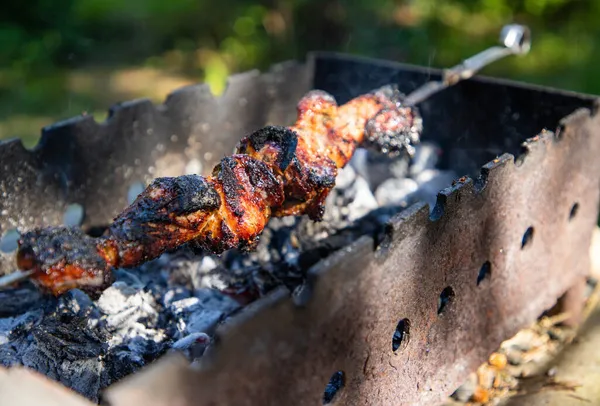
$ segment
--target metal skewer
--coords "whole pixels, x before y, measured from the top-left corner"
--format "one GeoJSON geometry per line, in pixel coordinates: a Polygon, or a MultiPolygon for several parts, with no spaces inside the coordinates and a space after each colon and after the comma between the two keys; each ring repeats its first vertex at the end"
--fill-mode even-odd
{"type": "Polygon", "coordinates": [[[529,52],[531,44],[531,33],[528,27],[521,25],[512,24],[504,26],[500,34],[500,42],[502,45],[489,48],[465,60],[460,64],[448,69],[444,70],[442,81],[432,81],[425,84],[409,94],[403,101],[403,105],[408,106],[413,106],[428,98],[432,95],[453,85],[462,80],[469,79],[484,67],[498,60],[511,55],[523,55],[529,52]]]}
{"type": "MultiPolygon", "coordinates": [[[[445,70],[441,81],[432,81],[425,84],[408,95],[402,102],[404,106],[412,106],[426,99],[432,95],[457,83],[462,80],[469,79],[484,67],[498,60],[511,55],[520,55],[528,53],[531,43],[531,37],[529,28],[525,26],[512,24],[504,26],[500,35],[500,40],[501,46],[495,46],[485,50],[478,54],[465,60],[460,64],[445,70]]],[[[0,289],[5,288],[17,282],[23,281],[31,276],[35,272],[18,270],[10,274],[0,277],[0,289]]]]}
{"type": "Polygon", "coordinates": [[[15,283],[25,280],[31,276],[35,271],[24,271],[18,270],[11,273],[0,277],[0,289],[6,288],[15,283]]]}

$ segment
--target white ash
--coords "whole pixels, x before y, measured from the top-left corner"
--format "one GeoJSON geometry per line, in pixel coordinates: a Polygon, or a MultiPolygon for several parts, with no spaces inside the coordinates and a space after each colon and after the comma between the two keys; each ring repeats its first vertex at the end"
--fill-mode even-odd
{"type": "Polygon", "coordinates": [[[145,290],[142,286],[138,287],[130,286],[123,282],[117,281],[113,285],[103,292],[96,304],[102,315],[101,319],[107,331],[111,333],[112,337],[109,342],[110,347],[125,343],[130,340],[140,337],[147,340],[152,340],[158,343],[164,340],[164,331],[158,327],[159,315],[159,310],[156,302],[151,292],[145,290]]]}
{"type": "Polygon", "coordinates": [[[238,303],[229,297],[219,294],[217,290],[213,289],[201,289],[196,291],[196,295],[175,301],[170,304],[167,311],[172,314],[177,321],[176,328],[173,338],[180,340],[190,334],[203,333],[207,333],[212,334],[218,323],[227,315],[238,309],[240,307],[238,303]]]}
{"type": "Polygon", "coordinates": [[[400,179],[392,178],[383,182],[377,189],[375,193],[376,202],[380,206],[392,206],[397,205],[403,207],[407,207],[413,195],[419,188],[418,184],[415,180],[408,178],[400,179]]]}
{"type": "Polygon", "coordinates": [[[422,172],[427,170],[436,168],[438,164],[442,151],[440,147],[432,143],[421,143],[415,151],[412,163],[410,166],[409,172],[411,177],[416,177],[422,172]]]}
{"type": "Polygon", "coordinates": [[[0,293],[0,362],[5,366],[21,364],[36,370],[97,402],[102,389],[146,365],[167,352],[178,351],[188,356],[191,361],[202,356],[220,322],[275,288],[283,285],[292,291],[302,284],[307,270],[321,259],[346,246],[363,235],[375,236],[382,231],[385,222],[397,212],[419,200],[435,203],[436,194],[456,178],[454,173],[437,169],[440,148],[432,144],[420,144],[413,160],[402,157],[391,159],[362,150],[357,151],[350,165],[340,171],[335,188],[327,198],[323,222],[314,222],[305,217],[272,218],[264,231],[257,249],[249,253],[232,250],[220,256],[208,255],[190,245],[134,269],[115,271],[116,282],[94,300],[80,290],[73,290],[57,298],[42,295],[29,283],[0,293]]]}
{"type": "Polygon", "coordinates": [[[190,359],[196,359],[202,356],[205,350],[209,344],[211,339],[210,336],[205,333],[192,333],[173,343],[169,352],[178,352],[182,353],[190,359]]]}

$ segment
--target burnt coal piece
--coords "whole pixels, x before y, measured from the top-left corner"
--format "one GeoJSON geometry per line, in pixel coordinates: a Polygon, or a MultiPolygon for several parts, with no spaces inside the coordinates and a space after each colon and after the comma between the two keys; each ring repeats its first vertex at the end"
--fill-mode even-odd
{"type": "Polygon", "coordinates": [[[455,173],[436,169],[441,155],[440,147],[429,142],[418,145],[414,158],[400,157],[390,158],[364,150],[358,150],[350,164],[340,171],[335,187],[326,201],[325,215],[322,222],[314,222],[305,217],[273,218],[263,232],[258,248],[250,253],[232,249],[221,256],[208,255],[188,246],[134,269],[116,270],[116,281],[95,301],[81,291],[73,290],[56,299],[41,295],[34,286],[28,284],[0,293],[0,359],[4,366],[23,365],[38,371],[98,403],[102,389],[146,365],[168,351],[180,351],[192,361],[202,356],[218,323],[279,286],[285,286],[291,291],[303,283],[308,268],[337,250],[346,246],[364,235],[378,235],[392,216],[416,201],[426,201],[433,207],[437,192],[450,185],[456,177],[455,173]]]}

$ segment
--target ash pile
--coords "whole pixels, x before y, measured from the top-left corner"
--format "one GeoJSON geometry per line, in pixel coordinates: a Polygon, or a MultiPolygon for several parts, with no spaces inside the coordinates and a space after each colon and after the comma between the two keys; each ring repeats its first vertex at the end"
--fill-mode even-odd
{"type": "Polygon", "coordinates": [[[316,224],[305,217],[272,218],[263,233],[257,249],[250,253],[233,250],[219,256],[210,255],[185,247],[135,269],[115,270],[116,282],[95,299],[78,290],[72,290],[58,298],[42,295],[33,285],[25,283],[16,288],[0,292],[0,359],[3,366],[23,365],[44,374],[98,403],[102,389],[141,368],[168,351],[181,351],[192,361],[201,357],[219,323],[278,286],[285,286],[292,292],[302,283],[309,267],[364,235],[378,236],[391,216],[417,201],[426,201],[433,207],[438,191],[450,185],[457,176],[453,172],[436,169],[442,151],[436,144],[422,143],[416,147],[416,155],[411,159],[406,157],[390,158],[362,149],[357,150],[351,162],[338,175],[335,187],[327,198],[324,220],[316,224]]]}

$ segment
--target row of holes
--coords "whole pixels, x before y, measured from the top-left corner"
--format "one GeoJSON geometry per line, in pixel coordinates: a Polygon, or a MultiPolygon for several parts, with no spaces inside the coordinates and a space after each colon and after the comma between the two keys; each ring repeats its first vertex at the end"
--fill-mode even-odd
{"type": "MultiPolygon", "coordinates": [[[[405,349],[409,343],[411,323],[407,317],[399,321],[392,336],[392,352],[397,353],[405,349]]],[[[325,390],[323,397],[323,405],[331,404],[336,398],[345,383],[345,375],[343,371],[337,371],[331,378],[325,390]]],[[[443,289],[438,299],[438,307],[437,312],[438,316],[442,315],[453,301],[455,296],[455,291],[449,286],[443,289]]],[[[486,261],[481,267],[477,277],[476,283],[478,287],[485,281],[490,280],[491,276],[492,268],[490,261],[486,261]]],[[[521,249],[524,249],[532,244],[535,230],[533,226],[529,226],[523,235],[521,243],[521,249]]],[[[570,211],[568,220],[570,221],[576,216],[579,209],[579,204],[575,202],[570,211]]]]}
{"type": "MultiPolygon", "coordinates": [[[[405,318],[398,323],[392,337],[392,351],[396,353],[407,346],[409,340],[410,328],[410,320],[405,318]]],[[[337,371],[331,378],[325,390],[323,397],[323,404],[331,404],[345,384],[345,376],[343,371],[337,371]]],[[[64,224],[68,226],[76,226],[81,224],[85,215],[83,206],[76,204],[71,204],[66,208],[63,218],[64,224]]],[[[16,229],[11,229],[6,232],[0,240],[0,251],[6,253],[13,252],[17,247],[18,239],[20,235],[16,229]]],[[[438,302],[438,315],[442,314],[453,300],[455,294],[451,287],[446,287],[440,294],[438,302]]],[[[491,279],[491,263],[487,260],[481,267],[476,281],[478,287],[485,281],[491,279]]],[[[521,250],[531,244],[534,236],[534,228],[530,226],[524,233],[521,243],[521,250]]],[[[138,194],[143,191],[143,185],[135,183],[128,189],[128,202],[131,204],[138,194]]],[[[577,215],[579,208],[579,204],[575,203],[571,208],[568,218],[570,222],[577,215]]]]}

